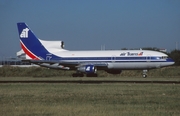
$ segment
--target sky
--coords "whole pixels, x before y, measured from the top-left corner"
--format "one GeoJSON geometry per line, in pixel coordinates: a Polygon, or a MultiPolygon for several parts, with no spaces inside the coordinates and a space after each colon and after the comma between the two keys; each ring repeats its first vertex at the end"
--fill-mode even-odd
{"type": "Polygon", "coordinates": [[[170,51],[176,49],[176,41],[178,46],[180,49],[180,0],[0,0],[0,57],[16,57],[16,52],[20,51],[20,45],[18,32],[17,27],[17,22],[25,22],[33,31],[38,38],[45,40],[59,40],[64,41],[65,45],[65,49],[70,50],[100,50],[102,45],[105,45],[105,48],[114,50],[115,49],[119,50],[123,48],[131,49],[136,48],[151,47],[164,48],[170,51]]]}

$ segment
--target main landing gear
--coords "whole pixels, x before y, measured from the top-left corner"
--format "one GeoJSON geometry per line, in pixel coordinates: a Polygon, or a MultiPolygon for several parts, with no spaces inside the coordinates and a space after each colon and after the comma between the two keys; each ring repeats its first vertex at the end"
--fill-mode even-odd
{"type": "Polygon", "coordinates": [[[83,77],[85,75],[83,73],[77,72],[78,73],[74,73],[73,72],[72,77],[83,77]]]}
{"type": "MultiPolygon", "coordinates": [[[[76,72],[78,73],[74,73],[73,72],[72,77],[84,77],[84,74],[80,72],[76,72]]],[[[95,77],[99,76],[95,73],[90,73],[86,74],[86,77],[95,77]]]]}
{"type": "Polygon", "coordinates": [[[148,70],[143,70],[143,71],[142,75],[144,79],[145,77],[146,79],[147,75],[148,70]]]}
{"type": "Polygon", "coordinates": [[[99,76],[95,73],[90,73],[85,75],[87,76],[85,77],[95,77],[99,76]]]}

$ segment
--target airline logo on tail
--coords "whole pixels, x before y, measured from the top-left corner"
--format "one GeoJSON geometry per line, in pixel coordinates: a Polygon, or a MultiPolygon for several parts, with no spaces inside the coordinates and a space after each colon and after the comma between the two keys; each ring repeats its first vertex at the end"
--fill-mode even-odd
{"type": "MultiPolygon", "coordinates": [[[[43,46],[45,45],[42,45],[41,41],[36,37],[32,31],[26,24],[22,22],[23,23],[17,23],[18,30],[20,39],[20,43],[22,48],[28,57],[29,58],[36,60],[40,60],[47,59],[47,54],[50,54],[50,52],[43,46]]],[[[51,58],[59,59],[60,57],[53,54],[51,56],[53,57],[51,58]]]]}
{"type": "Polygon", "coordinates": [[[26,29],[23,29],[20,35],[21,38],[28,38],[28,33],[29,29],[28,28],[24,28],[26,29]]]}

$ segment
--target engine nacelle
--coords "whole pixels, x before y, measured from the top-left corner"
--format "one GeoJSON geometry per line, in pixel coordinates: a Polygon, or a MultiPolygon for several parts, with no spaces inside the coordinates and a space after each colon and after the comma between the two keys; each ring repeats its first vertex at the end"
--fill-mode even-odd
{"type": "Polygon", "coordinates": [[[113,69],[109,69],[104,71],[108,72],[106,73],[115,74],[121,74],[122,70],[113,69]]]}
{"type": "Polygon", "coordinates": [[[96,73],[97,70],[95,66],[93,65],[86,65],[84,66],[78,67],[77,71],[78,70],[79,71],[87,74],[92,73],[96,73]]]}

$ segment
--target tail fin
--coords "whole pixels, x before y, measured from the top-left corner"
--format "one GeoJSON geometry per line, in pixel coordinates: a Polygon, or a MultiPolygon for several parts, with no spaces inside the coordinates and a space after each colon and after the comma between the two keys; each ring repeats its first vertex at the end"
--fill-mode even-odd
{"type": "Polygon", "coordinates": [[[47,54],[50,54],[41,43],[39,40],[34,34],[28,26],[24,23],[17,23],[18,31],[19,31],[20,43],[22,48],[27,55],[32,59],[38,60],[45,59],[47,54]]]}

